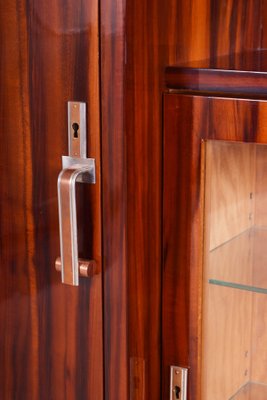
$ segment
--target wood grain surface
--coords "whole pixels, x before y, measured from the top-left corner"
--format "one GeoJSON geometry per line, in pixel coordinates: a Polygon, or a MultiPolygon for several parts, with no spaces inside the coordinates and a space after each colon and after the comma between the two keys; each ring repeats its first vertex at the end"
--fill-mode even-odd
{"type": "MultiPolygon", "coordinates": [[[[161,399],[161,364],[162,322],[162,289],[165,284],[165,272],[162,268],[161,233],[162,171],[162,93],[164,89],[164,70],[167,65],[174,65],[228,54],[227,66],[235,66],[236,61],[232,53],[240,52],[246,49],[258,49],[265,46],[266,42],[263,26],[267,16],[265,1],[202,0],[178,1],[172,0],[165,3],[150,0],[140,1],[127,0],[114,3],[112,8],[108,1],[103,2],[101,17],[102,33],[101,37],[102,45],[102,99],[103,143],[106,155],[110,151],[110,156],[103,155],[105,166],[117,168],[117,174],[109,184],[111,188],[115,181],[119,185],[111,195],[106,190],[104,210],[111,210],[107,201],[111,198],[123,200],[127,199],[127,210],[121,202],[120,213],[114,220],[114,225],[107,225],[107,238],[112,237],[117,243],[113,242],[106,249],[108,255],[117,260],[118,264],[112,263],[105,282],[106,292],[106,305],[112,299],[120,302],[124,297],[127,289],[127,322],[125,318],[125,310],[115,312],[121,324],[118,332],[116,317],[108,312],[106,316],[107,328],[111,328],[122,339],[122,346],[117,352],[117,359],[126,357],[125,330],[127,324],[128,364],[131,357],[145,360],[145,398],[161,399]],[[124,141],[127,161],[125,165],[120,141],[124,141]],[[120,256],[117,252],[119,247],[122,252],[120,256]],[[126,224],[125,232],[121,224],[126,224]],[[126,176],[122,176],[122,168],[126,176]]],[[[119,348],[114,343],[116,336],[106,331],[106,350],[119,348]]],[[[165,365],[163,398],[166,398],[170,386],[165,365]]],[[[106,373],[109,388],[113,388],[112,367],[107,366],[106,373]]],[[[123,372],[121,383],[123,386],[127,375],[123,372]]],[[[169,296],[174,296],[172,301],[176,302],[175,298],[176,292],[170,292],[169,296]]],[[[188,313],[186,300],[183,313],[188,313]]],[[[250,121],[246,119],[247,132],[250,121]]],[[[116,359],[115,355],[110,355],[111,359],[116,359]]],[[[191,151],[189,144],[186,151],[191,151]]],[[[109,211],[104,211],[106,218],[109,211]]],[[[111,389],[112,396],[115,389],[111,389]]]]}
{"type": "Polygon", "coordinates": [[[0,83],[1,134],[0,157],[1,169],[0,188],[1,204],[0,208],[1,232],[0,327],[0,396],[2,400],[19,399],[103,399],[102,297],[101,273],[90,280],[81,280],[79,288],[64,286],[60,283],[60,274],[55,271],[54,262],[59,253],[57,194],[57,176],[61,169],[61,156],[67,153],[67,100],[87,101],[88,111],[88,143],[89,155],[97,160],[97,184],[88,190],[79,190],[80,213],[85,221],[91,222],[80,230],[80,249],[84,256],[95,258],[101,269],[100,160],[99,127],[98,25],[98,6],[96,0],[88,4],[71,1],[49,1],[45,2],[8,0],[0,5],[1,64],[0,83]]]}
{"type": "Polygon", "coordinates": [[[164,116],[164,178],[163,233],[164,255],[163,310],[163,377],[167,385],[170,364],[181,365],[186,365],[190,367],[189,381],[190,399],[194,399],[200,397],[201,347],[202,266],[203,252],[203,184],[203,166],[201,162],[201,140],[214,139],[264,143],[267,139],[266,119],[267,103],[252,100],[224,99],[195,96],[172,95],[165,95],[164,116]]]}
{"type": "MultiPolygon", "coordinates": [[[[168,67],[166,70],[166,83],[167,87],[188,93],[192,92],[205,92],[208,94],[227,96],[246,97],[255,98],[266,98],[267,92],[266,88],[267,84],[267,76],[266,72],[261,72],[257,71],[249,72],[241,70],[242,75],[239,70],[205,69],[178,67],[168,67]]],[[[260,67],[265,69],[265,64],[260,67]]]]}
{"type": "Polygon", "coordinates": [[[246,50],[253,50],[265,48],[266,40],[266,33],[264,27],[264,23],[266,19],[266,2],[263,0],[249,0],[245,1],[241,0],[191,0],[178,2],[173,0],[166,5],[170,17],[166,29],[169,33],[168,40],[172,45],[170,52],[170,61],[169,65],[187,63],[191,61],[202,60],[210,60],[217,59],[218,56],[227,56],[229,64],[236,65],[235,55],[246,50]]]}
{"type": "MultiPolygon", "coordinates": [[[[161,398],[161,173],[162,153],[161,118],[162,74],[161,67],[163,63],[159,40],[161,25],[160,3],[156,1],[148,1],[142,2],[128,1],[126,8],[126,34],[127,38],[126,57],[126,97],[125,124],[127,143],[127,256],[129,299],[128,303],[129,321],[129,356],[134,359],[143,359],[145,364],[144,389],[144,399],[152,398],[157,400],[161,398]]],[[[131,400],[137,400],[136,394],[131,393],[131,400]]],[[[139,400],[143,400],[140,394],[139,400]]]]}
{"type": "Polygon", "coordinates": [[[104,322],[105,380],[105,400],[123,400],[128,398],[129,385],[128,381],[130,364],[127,351],[127,300],[129,293],[129,288],[127,284],[127,275],[128,267],[126,259],[126,177],[125,148],[126,144],[124,128],[124,51],[125,47],[124,1],[102,0],[100,9],[101,27],[101,108],[102,140],[103,198],[103,240],[104,296],[104,322]]]}
{"type": "MultiPolygon", "coordinates": [[[[165,355],[172,329],[162,312],[162,291],[171,275],[162,266],[161,234],[162,176],[162,99],[165,67],[228,54],[231,67],[236,65],[235,53],[267,47],[266,31],[267,7],[265,0],[211,0],[167,1],[101,0],[99,14],[96,2],[8,0],[1,4],[1,131],[5,138],[1,147],[1,243],[3,248],[1,274],[1,315],[6,343],[1,342],[1,356],[8,367],[0,372],[2,398],[6,400],[10,389],[15,399],[22,388],[30,399],[40,398],[39,388],[46,386],[46,398],[102,398],[102,365],[101,334],[93,334],[95,325],[101,332],[101,275],[88,282],[83,281],[78,294],[75,289],[60,287],[58,274],[53,270],[53,262],[59,251],[55,181],[61,167],[60,156],[67,153],[66,114],[65,102],[70,99],[88,101],[89,141],[90,156],[99,156],[99,103],[101,103],[103,187],[103,226],[105,337],[105,394],[107,399],[125,400],[128,395],[130,357],[144,361],[144,381],[146,397],[161,399],[161,369],[164,369],[163,398],[167,396],[169,380],[165,355]],[[28,345],[30,361],[24,369],[21,356],[28,345]],[[98,95],[99,69],[101,73],[101,102],[98,95]],[[15,342],[15,334],[19,326],[23,337],[15,342]],[[163,364],[161,360],[162,326],[165,337],[163,341],[163,364]],[[17,374],[11,374],[12,365],[17,365],[17,374]],[[97,371],[88,377],[83,371],[97,371]],[[82,341],[84,346],[80,353],[77,349],[82,341]],[[75,325],[68,319],[73,314],[75,325]]],[[[264,127],[264,109],[252,104],[253,113],[246,113],[246,106],[227,107],[232,112],[246,114],[240,128],[247,140],[264,127]],[[255,121],[257,128],[252,132],[249,125],[255,121]]],[[[100,220],[94,222],[93,255],[100,261],[100,220]]],[[[93,209],[99,207],[99,188],[90,190],[90,202],[93,209]]],[[[91,236],[87,227],[82,235],[81,251],[91,253],[87,238],[91,236]]],[[[188,298],[184,298],[182,317],[197,325],[188,313],[188,298]]],[[[81,190],[81,214],[88,205],[88,192],[81,190]]],[[[195,145],[185,138],[185,152],[195,159],[198,153],[190,155],[195,145]]],[[[170,301],[177,303],[175,280],[168,295],[170,301]]],[[[192,101],[187,99],[180,112],[191,112],[192,101]]],[[[221,124],[221,105],[213,114],[221,124]]],[[[180,284],[188,282],[187,271],[181,274],[180,284]]],[[[197,179],[194,171],[188,171],[187,179],[197,179]]],[[[191,360],[197,346],[193,335],[191,360]]],[[[181,335],[186,334],[188,325],[181,324],[181,335]]],[[[185,131],[196,128],[187,120],[185,131]]],[[[198,112],[199,118],[203,129],[207,123],[198,112]]],[[[230,126],[236,132],[239,128],[233,125],[230,115],[230,126]]],[[[174,362],[170,350],[168,362],[174,362]]],[[[187,355],[187,347],[178,351],[187,355]]],[[[94,211],[88,211],[87,222],[94,211]]],[[[197,289],[196,280],[190,290],[197,289]]],[[[193,204],[186,204],[189,213],[193,204]]],[[[197,187],[192,190],[197,196],[197,187]]]]}
{"type": "MultiPolygon", "coordinates": [[[[168,368],[177,357],[171,357],[174,338],[171,319],[168,326],[164,316],[161,324],[161,313],[169,312],[164,309],[165,299],[161,304],[162,288],[170,303],[175,309],[183,286],[188,282],[187,272],[179,276],[179,285],[176,291],[177,280],[162,267],[161,259],[162,255],[161,245],[162,159],[162,93],[164,89],[164,70],[166,66],[187,64],[196,60],[215,59],[226,54],[226,66],[234,68],[237,64],[237,57],[233,54],[248,50],[253,50],[266,47],[266,34],[264,26],[267,15],[267,3],[261,0],[236,1],[232,0],[197,0],[181,1],[171,0],[167,2],[147,0],[139,1],[127,0],[126,5],[126,50],[125,55],[126,73],[125,82],[126,88],[125,135],[127,142],[127,251],[128,287],[131,288],[129,303],[129,352],[131,357],[140,357],[146,360],[145,380],[146,384],[146,397],[150,396],[154,399],[160,399],[161,354],[160,345],[162,336],[168,331],[168,339],[163,338],[163,353],[168,350],[170,357],[167,364],[163,355],[164,382],[163,399],[168,398],[169,383],[168,368]],[[168,279],[173,280],[167,294],[164,288],[168,279]]],[[[185,298],[182,307],[176,316],[172,315],[176,325],[179,313],[183,313],[185,319],[189,319],[188,310],[189,298],[185,298]]],[[[186,139],[182,139],[185,153],[189,158],[193,145],[186,139]]],[[[187,171],[180,179],[185,182],[193,172],[187,171]]],[[[177,129],[187,135],[187,127],[177,127],[177,129]]],[[[181,332],[186,335],[186,325],[180,324],[181,332]]],[[[248,134],[250,120],[246,116],[246,131],[248,134]]],[[[191,106],[188,111],[185,104],[183,111],[192,114],[191,106]]],[[[180,353],[188,350],[181,345],[180,353]]],[[[173,165],[169,173],[172,174],[176,167],[173,165]]],[[[203,117],[201,123],[204,129],[205,122],[203,117]]],[[[193,391],[191,399],[196,398],[193,391]]],[[[186,204],[187,211],[191,205],[186,204]]],[[[179,235],[185,235],[182,230],[179,235]]]]}

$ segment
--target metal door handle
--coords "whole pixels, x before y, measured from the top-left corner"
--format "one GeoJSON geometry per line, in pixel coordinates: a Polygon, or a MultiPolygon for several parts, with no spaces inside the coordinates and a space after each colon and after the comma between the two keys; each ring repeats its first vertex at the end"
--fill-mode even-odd
{"type": "Polygon", "coordinates": [[[91,183],[95,183],[95,160],[91,158],[86,158],[86,132],[85,109],[85,103],[68,102],[69,120],[69,156],[62,156],[62,162],[63,168],[58,177],[58,197],[59,219],[60,247],[61,257],[56,260],[56,269],[61,271],[62,283],[68,284],[76,286],[79,284],[79,274],[83,276],[92,276],[96,271],[96,266],[94,260],[79,260],[78,255],[77,213],[76,210],[76,196],[75,192],[76,182],[91,183]]]}

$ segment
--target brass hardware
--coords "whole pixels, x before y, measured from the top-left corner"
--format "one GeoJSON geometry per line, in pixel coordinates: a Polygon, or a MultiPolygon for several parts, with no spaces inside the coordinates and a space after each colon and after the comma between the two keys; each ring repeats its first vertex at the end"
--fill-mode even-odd
{"type": "Polygon", "coordinates": [[[60,261],[56,260],[56,269],[61,271],[62,283],[68,284],[76,286],[79,284],[79,275],[88,277],[93,275],[88,271],[92,269],[92,261],[83,260],[80,262],[78,258],[78,244],[76,202],[75,188],[76,182],[91,183],[95,183],[95,160],[90,158],[86,158],[86,114],[85,103],[73,102],[68,102],[68,128],[69,150],[69,156],[62,156],[62,170],[58,178],[58,197],[59,219],[60,241],[60,250],[61,254],[60,261]]]}
{"type": "MultiPolygon", "coordinates": [[[[97,266],[96,262],[94,260],[90,260],[78,259],[79,269],[79,275],[83,277],[91,277],[97,274],[98,273],[97,266]]],[[[61,260],[59,256],[56,260],[55,265],[56,270],[59,272],[61,272],[61,260]]]]}
{"type": "Polygon", "coordinates": [[[79,158],[86,158],[86,104],[79,102],[68,102],[68,148],[70,157],[79,158]]]}
{"type": "Polygon", "coordinates": [[[170,400],[187,400],[187,383],[188,369],[175,366],[171,366],[170,371],[170,400]]]}

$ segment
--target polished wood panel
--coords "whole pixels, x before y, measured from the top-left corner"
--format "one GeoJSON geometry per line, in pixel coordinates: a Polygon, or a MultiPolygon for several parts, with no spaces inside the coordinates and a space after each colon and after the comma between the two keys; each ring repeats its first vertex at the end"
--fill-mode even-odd
{"type": "Polygon", "coordinates": [[[170,94],[165,96],[164,115],[164,182],[163,227],[164,260],[163,303],[163,371],[166,389],[165,396],[167,396],[167,386],[169,371],[169,365],[174,364],[190,366],[190,376],[189,380],[190,394],[190,399],[199,398],[200,394],[201,324],[202,289],[201,291],[203,247],[203,162],[201,165],[201,139],[213,139],[255,142],[264,143],[267,139],[267,131],[265,123],[267,110],[267,103],[263,102],[233,99],[224,99],[170,94]]]}
{"type": "Polygon", "coordinates": [[[127,275],[128,267],[126,259],[126,179],[125,148],[126,144],[124,126],[124,53],[125,49],[124,36],[125,31],[124,18],[124,1],[102,0],[100,16],[101,20],[101,106],[102,140],[103,192],[103,230],[104,308],[105,391],[105,400],[123,400],[129,398],[129,364],[127,341],[127,298],[130,292],[127,283],[127,275]]]}
{"type": "MultiPolygon", "coordinates": [[[[13,38],[11,49],[6,44],[5,57],[1,58],[2,78],[18,91],[24,110],[24,139],[20,136],[17,153],[23,140],[26,148],[32,139],[32,150],[26,152],[19,171],[13,167],[21,182],[26,181],[33,200],[28,193],[26,215],[30,222],[34,210],[34,222],[31,229],[25,229],[27,235],[34,235],[48,266],[58,254],[57,231],[56,194],[53,184],[60,166],[60,158],[63,144],[66,154],[66,115],[56,90],[59,86],[63,99],[88,100],[91,105],[89,112],[90,132],[98,132],[98,81],[97,31],[101,28],[102,123],[103,129],[102,143],[104,172],[103,181],[103,201],[104,231],[103,248],[105,256],[105,349],[107,357],[105,378],[107,397],[124,400],[128,395],[129,356],[146,358],[145,378],[146,396],[150,395],[156,400],[160,398],[161,354],[161,294],[162,286],[161,245],[162,147],[162,92],[164,88],[164,68],[168,65],[212,57],[222,54],[231,54],[230,61],[234,59],[232,53],[248,48],[254,49],[266,46],[266,33],[263,27],[266,20],[266,5],[264,1],[205,0],[169,1],[165,4],[161,1],[101,0],[100,28],[95,12],[96,2],[50,2],[24,1],[16,2],[9,0],[1,5],[1,25],[3,32],[13,38]],[[16,80],[8,78],[7,66],[9,53],[12,60],[16,53],[19,58],[13,63],[22,64],[23,86],[16,71],[16,80]],[[49,223],[54,229],[53,241],[41,231],[49,223]],[[50,203],[41,199],[48,194],[54,196],[50,203]],[[33,111],[27,116],[26,103],[30,103],[33,111]],[[49,154],[49,160],[46,164],[39,155],[49,154]],[[37,172],[31,177],[31,158],[37,172]],[[21,52],[15,49],[18,42],[23,43],[21,52]],[[27,86],[32,89],[31,99],[27,97],[27,86]],[[53,172],[53,179],[47,172],[47,163],[53,172]],[[16,16],[11,21],[8,16],[10,12],[16,16]],[[28,65],[23,57],[30,54],[28,65]],[[42,182],[42,189],[39,193],[36,188],[42,182]],[[127,288],[129,295],[128,305],[126,299],[127,288]],[[52,203],[54,212],[48,210],[52,203]],[[60,151],[54,149],[59,143],[60,151]],[[127,333],[129,349],[127,354],[127,333]],[[127,171],[125,160],[127,152],[127,171]],[[47,247],[55,249],[48,252],[47,247]],[[126,196],[126,179],[128,183],[126,196]]],[[[58,291],[66,293],[67,300],[71,301],[70,290],[55,288],[52,295],[46,294],[39,308],[43,310],[42,329],[45,333],[46,315],[53,309],[51,332],[55,331],[65,311],[62,294],[59,300],[60,305],[55,311],[54,304],[58,291]]],[[[83,308],[89,307],[87,303],[97,303],[96,320],[101,309],[101,300],[99,292],[85,301],[87,291],[85,282],[83,295],[73,295],[83,308]]],[[[14,108],[17,121],[10,122],[9,137],[20,131],[22,118],[18,106],[14,108]]],[[[5,224],[14,236],[13,225],[8,222],[15,213],[11,201],[9,212],[3,211],[5,224]]],[[[40,267],[36,273],[41,275],[40,282],[50,282],[47,271],[40,267]]],[[[12,97],[4,87],[2,104],[10,106],[12,97]]],[[[63,384],[64,372],[53,369],[52,375],[56,374],[60,388],[63,384]]],[[[10,160],[9,145],[3,147],[4,160],[10,160]]],[[[35,248],[33,243],[24,257],[36,256],[35,248]]],[[[58,341],[54,344],[51,333],[43,338],[57,349],[58,341]]],[[[38,299],[31,310],[35,310],[40,301],[34,286],[30,286],[38,299]]],[[[49,386],[48,372],[44,372],[40,378],[49,386]]],[[[94,278],[99,289],[101,276],[94,278]]],[[[88,337],[87,330],[83,330],[83,341],[88,337]]],[[[45,264],[38,255],[38,265],[45,264]]],[[[169,381],[166,372],[165,391],[169,381]]],[[[53,278],[58,283],[58,276],[53,272],[53,278]]],[[[12,183],[4,181],[6,189],[12,183]]],[[[250,120],[246,120],[247,133],[250,120]]],[[[80,325],[85,324],[79,315],[80,325]]],[[[98,222],[94,227],[99,233],[98,222]]],[[[17,186],[13,183],[12,194],[17,186]]],[[[100,334],[95,340],[100,343],[100,334]]],[[[99,389],[101,384],[94,380],[99,389]]],[[[59,358],[61,363],[63,349],[59,358]]]]}
{"type": "MultiPolygon", "coordinates": [[[[161,240],[161,198],[162,184],[161,180],[162,144],[161,140],[162,124],[162,98],[161,94],[164,89],[164,68],[168,65],[185,64],[194,60],[216,58],[227,53],[227,66],[236,67],[237,59],[233,54],[248,49],[254,50],[266,46],[266,37],[262,28],[266,19],[266,4],[260,0],[237,1],[231,0],[218,1],[212,0],[169,1],[163,5],[161,1],[139,1],[127,0],[125,12],[126,36],[125,61],[125,89],[126,103],[124,124],[127,152],[127,260],[129,299],[129,357],[147,358],[145,376],[147,395],[159,400],[161,368],[160,362],[161,322],[161,284],[165,285],[166,271],[161,269],[161,252],[158,245],[161,240]]],[[[164,365],[163,399],[168,395],[169,385],[168,367],[164,365]]],[[[253,135],[249,131],[250,115],[239,130],[245,127],[246,136],[253,135]]],[[[175,306],[177,293],[173,284],[173,291],[168,294],[175,306]]],[[[229,107],[232,116],[245,111],[229,107]]],[[[184,150],[190,158],[191,145],[187,144],[184,150]]],[[[216,118],[222,119],[219,106],[216,112],[216,118]]],[[[188,298],[184,300],[185,307],[183,313],[187,313],[188,298]]],[[[171,362],[172,341],[168,343],[171,362]]],[[[165,321],[163,317],[163,332],[166,331],[165,321]]],[[[181,333],[186,329],[181,322],[181,333]]],[[[171,337],[172,327],[171,323],[169,327],[171,337]]],[[[233,127],[231,116],[229,124],[233,127]]],[[[167,343],[163,340],[165,348],[167,343]]]]}
{"type": "Polygon", "coordinates": [[[266,47],[266,34],[263,25],[266,18],[266,2],[259,0],[249,0],[245,1],[239,0],[193,0],[177,2],[174,0],[168,3],[168,11],[170,18],[166,28],[168,35],[168,43],[173,44],[169,51],[172,53],[169,65],[182,64],[198,60],[213,60],[218,58],[218,56],[227,56],[228,60],[228,69],[235,67],[236,59],[236,54],[248,50],[256,50],[266,47]]]}
{"type": "MultiPolygon", "coordinates": [[[[164,3],[159,0],[147,0],[141,1],[127,0],[125,12],[126,35],[125,68],[126,105],[124,126],[127,150],[127,256],[128,286],[131,290],[129,304],[129,352],[131,357],[146,357],[146,387],[150,391],[145,393],[155,399],[160,399],[161,353],[160,345],[162,336],[161,325],[164,332],[169,329],[169,338],[172,331],[172,323],[167,327],[165,318],[161,324],[161,287],[165,285],[165,280],[172,279],[161,265],[162,252],[160,248],[161,239],[162,161],[162,93],[164,89],[164,68],[169,65],[182,65],[192,61],[214,58],[227,54],[227,65],[235,66],[236,61],[233,55],[246,49],[255,50],[266,46],[265,30],[261,28],[266,20],[266,3],[260,0],[237,1],[231,0],[191,0],[181,1],[171,0],[164,3]]],[[[173,282],[168,297],[174,308],[181,295],[173,282]]],[[[168,367],[164,360],[164,368],[163,399],[167,398],[169,387],[168,367]]],[[[170,362],[177,358],[171,356],[173,342],[163,339],[165,351],[169,345],[170,362]]],[[[183,139],[184,152],[190,157],[191,145],[187,139],[183,139]]],[[[188,311],[188,298],[184,298],[182,313],[185,319],[188,311]]],[[[188,277],[186,272],[179,287],[181,291],[188,277]]],[[[178,128],[187,136],[187,128],[178,128]]],[[[181,333],[187,330],[181,322],[181,333]]],[[[186,209],[191,206],[183,203],[186,209]]],[[[204,117],[201,122],[205,127],[204,117]]]]}
{"type": "Polygon", "coordinates": [[[166,86],[172,89],[178,89],[182,91],[186,91],[197,92],[195,91],[209,92],[215,95],[235,95],[237,96],[241,94],[250,97],[257,97],[261,96],[263,99],[267,94],[267,74],[256,72],[249,73],[243,70],[241,75],[239,70],[223,70],[205,69],[201,70],[192,68],[167,67],[166,70],[166,86]]]}
{"type": "MultiPolygon", "coordinates": [[[[195,399],[199,394],[196,386],[199,375],[200,323],[199,319],[201,270],[201,245],[198,238],[202,235],[201,215],[200,210],[203,204],[203,196],[200,191],[200,170],[193,166],[200,166],[200,133],[194,119],[185,117],[192,114],[192,108],[198,115],[205,111],[207,105],[205,100],[194,99],[190,97],[167,95],[164,100],[164,149],[163,224],[163,315],[162,319],[163,365],[163,398],[167,398],[169,379],[169,365],[190,366],[189,383],[189,399],[195,399]],[[188,134],[193,130],[194,134],[188,134]]],[[[202,124],[203,133],[207,130],[207,121],[203,119],[202,124]]]]}
{"type": "MultiPolygon", "coordinates": [[[[241,71],[249,73],[244,75],[251,76],[256,76],[255,72],[263,72],[265,76],[267,69],[267,53],[265,49],[257,48],[256,50],[244,48],[241,52],[232,54],[232,56],[229,54],[210,56],[206,59],[203,58],[199,59],[190,60],[186,62],[173,65],[167,66],[165,71],[174,72],[175,69],[184,69],[185,73],[191,69],[200,69],[199,73],[205,72],[218,73],[218,76],[222,72],[228,73],[230,77],[234,73],[237,75],[241,71]]],[[[243,74],[241,74],[240,79],[242,82],[243,74]]]]}
{"type": "MultiPolygon", "coordinates": [[[[161,173],[162,153],[161,118],[162,66],[164,62],[159,48],[160,44],[161,12],[162,4],[157,1],[127,1],[126,10],[126,31],[127,37],[126,46],[126,99],[125,124],[127,144],[127,257],[129,300],[128,304],[129,320],[129,354],[130,358],[145,359],[144,381],[145,399],[152,398],[156,400],[161,399],[161,173]]],[[[132,391],[131,400],[143,400],[132,391]]]]}
{"type": "Polygon", "coordinates": [[[132,358],[130,360],[130,399],[133,400],[144,400],[146,399],[145,382],[145,361],[144,359],[132,358]]]}
{"type": "Polygon", "coordinates": [[[234,55],[234,59],[227,56],[220,56],[204,60],[188,62],[188,65],[172,66],[167,67],[165,71],[166,81],[166,86],[172,89],[177,89],[181,91],[187,91],[210,92],[219,95],[242,95],[248,97],[266,97],[267,75],[267,54],[266,50],[258,50],[254,51],[246,51],[234,55]]]}
{"type": "Polygon", "coordinates": [[[80,213],[90,228],[80,229],[80,248],[82,255],[95,259],[101,268],[100,159],[99,128],[98,24],[98,3],[93,1],[86,5],[69,0],[63,4],[60,0],[44,2],[7,0],[0,5],[1,55],[1,95],[0,99],[1,117],[0,175],[1,213],[0,352],[0,396],[2,400],[19,399],[73,399],[103,398],[102,300],[101,273],[91,279],[81,279],[79,288],[63,286],[60,282],[60,274],[54,270],[55,259],[59,254],[57,195],[57,176],[61,168],[61,155],[67,154],[67,100],[86,101],[88,106],[88,143],[89,155],[97,160],[97,184],[89,189],[79,191],[80,213]]]}

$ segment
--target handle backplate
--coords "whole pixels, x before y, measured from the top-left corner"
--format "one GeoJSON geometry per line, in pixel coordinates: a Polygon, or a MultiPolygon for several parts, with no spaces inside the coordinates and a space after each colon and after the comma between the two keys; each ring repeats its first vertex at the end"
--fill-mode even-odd
{"type": "Polygon", "coordinates": [[[77,224],[76,197],[75,188],[77,182],[94,184],[96,179],[95,176],[95,159],[86,157],[86,122],[85,111],[86,113],[85,103],[68,102],[68,128],[69,150],[69,156],[62,156],[62,170],[59,175],[58,180],[58,197],[59,219],[60,243],[61,258],[56,260],[56,269],[61,271],[62,283],[64,283],[76,286],[79,284],[79,274],[86,276],[92,276],[92,271],[96,271],[95,265],[93,267],[93,261],[83,260],[79,260],[78,255],[78,241],[77,224]]]}

